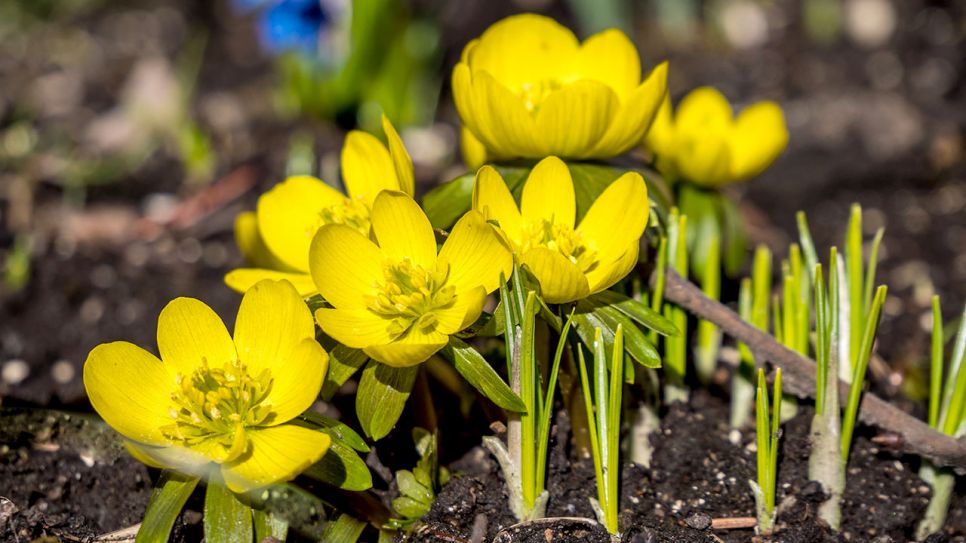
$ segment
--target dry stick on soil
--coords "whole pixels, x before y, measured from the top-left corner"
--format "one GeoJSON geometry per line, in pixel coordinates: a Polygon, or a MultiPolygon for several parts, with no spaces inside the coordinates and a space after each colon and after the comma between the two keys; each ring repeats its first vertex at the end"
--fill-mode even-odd
{"type": "MultiPolygon", "coordinates": [[[[773,337],[744,321],[734,312],[724,305],[705,296],[698,287],[668,268],[666,275],[664,296],[666,300],[680,305],[696,316],[714,323],[726,333],[748,345],[752,351],[783,369],[784,390],[805,397],[815,397],[815,361],[802,356],[778,343],[773,337]]],[[[861,402],[859,416],[862,421],[898,435],[901,439],[900,447],[904,450],[929,459],[938,465],[955,467],[957,472],[966,471],[966,444],[933,429],[926,424],[870,393],[865,393],[861,402]]],[[[848,397],[849,384],[839,381],[840,397],[848,397]]]]}

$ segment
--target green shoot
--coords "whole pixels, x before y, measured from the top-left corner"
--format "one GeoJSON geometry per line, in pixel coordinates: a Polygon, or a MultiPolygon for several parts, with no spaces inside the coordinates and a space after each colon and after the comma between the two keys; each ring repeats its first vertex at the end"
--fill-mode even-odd
{"type": "MultiPolygon", "coordinates": [[[[769,330],[769,308],[771,301],[772,279],[772,253],[766,246],[758,246],[755,251],[751,279],[742,281],[739,296],[739,313],[742,318],[761,330],[769,330]]],[[[756,366],[753,354],[744,342],[738,344],[741,361],[732,385],[731,426],[740,429],[748,421],[755,395],[754,379],[756,366]]]]}
{"type": "MultiPolygon", "coordinates": [[[[697,346],[695,352],[695,363],[697,376],[704,383],[710,382],[716,366],[721,343],[722,335],[720,329],[710,321],[699,320],[697,331],[697,346]]],[[[701,283],[703,292],[711,299],[716,300],[720,299],[721,281],[721,268],[720,245],[719,237],[715,235],[710,240],[707,247],[706,262],[701,283]]]]}
{"type": "MultiPolygon", "coordinates": [[[[676,401],[687,401],[688,393],[685,384],[687,349],[687,316],[684,309],[671,304],[664,304],[664,316],[675,325],[680,333],[676,336],[672,336],[664,338],[665,354],[665,370],[667,374],[668,382],[665,388],[665,398],[668,403],[676,401]]],[[[688,263],[686,243],[687,229],[687,216],[679,214],[676,208],[671,208],[668,221],[667,261],[673,270],[683,277],[688,277],[688,263]]]]}
{"type": "Polygon", "coordinates": [[[505,284],[501,286],[501,302],[505,326],[505,340],[511,388],[523,401],[526,409],[525,413],[508,413],[508,434],[506,447],[497,437],[484,437],[484,444],[496,457],[504,472],[511,508],[519,521],[543,517],[548,496],[546,489],[546,461],[553,403],[559,369],[572,323],[572,314],[561,327],[557,347],[547,375],[547,388],[543,385],[536,345],[537,316],[542,306],[537,293],[525,286],[521,270],[515,266],[511,281],[512,289],[505,284]]]}
{"type": "Polygon", "coordinates": [[[869,318],[865,323],[859,350],[856,354],[858,358],[855,362],[853,380],[850,385],[849,394],[844,415],[842,419],[841,451],[843,464],[848,461],[852,438],[862,392],[866,371],[871,354],[882,308],[886,298],[887,290],[886,286],[879,286],[876,292],[870,308],[869,318]]]}
{"type": "Polygon", "coordinates": [[[618,527],[620,466],[619,459],[619,444],[624,376],[623,328],[619,325],[614,336],[612,352],[608,358],[601,330],[595,329],[593,368],[593,381],[591,381],[583,353],[583,348],[578,346],[578,364],[586,411],[597,485],[597,499],[591,501],[599,519],[611,534],[618,534],[618,527]]]}
{"type": "Polygon", "coordinates": [[[769,403],[764,371],[759,369],[756,397],[757,481],[749,481],[755,496],[759,534],[770,534],[773,528],[777,487],[777,464],[778,442],[780,435],[780,416],[782,397],[781,368],[776,368],[773,393],[772,397],[774,405],[769,416],[769,403]]]}
{"type": "MultiPolygon", "coordinates": [[[[966,401],[966,371],[962,371],[966,359],[966,306],[963,311],[959,329],[954,342],[948,373],[943,375],[943,358],[944,337],[941,309],[938,297],[934,297],[932,307],[933,322],[932,329],[930,389],[929,408],[929,425],[949,435],[959,438],[964,434],[964,401],[966,401]],[[946,386],[942,387],[944,378],[946,386]]],[[[933,486],[933,493],[923,518],[917,527],[916,534],[917,540],[924,540],[929,535],[941,530],[945,522],[955,484],[955,473],[947,468],[937,468],[925,460],[919,474],[921,478],[933,486]]]]}
{"type": "Polygon", "coordinates": [[[400,470],[396,472],[396,480],[400,495],[392,501],[392,508],[399,518],[391,518],[384,528],[392,530],[411,530],[415,523],[429,511],[438,491],[448,478],[448,470],[440,467],[438,462],[436,434],[421,428],[414,428],[413,437],[420,457],[413,470],[400,470]]]}

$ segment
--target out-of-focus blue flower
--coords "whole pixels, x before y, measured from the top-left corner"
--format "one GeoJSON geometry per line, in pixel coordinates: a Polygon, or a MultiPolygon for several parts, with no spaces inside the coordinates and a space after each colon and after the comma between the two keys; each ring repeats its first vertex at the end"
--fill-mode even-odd
{"type": "Polygon", "coordinates": [[[246,14],[258,10],[267,5],[274,2],[276,0],[231,0],[230,4],[233,11],[240,14],[246,14]]]}
{"type": "MultiPolygon", "coordinates": [[[[260,15],[258,23],[259,34],[262,45],[266,50],[276,53],[291,51],[298,51],[314,56],[318,54],[320,37],[323,27],[328,23],[328,17],[319,0],[278,0],[260,15]]],[[[244,2],[253,2],[256,0],[238,0],[244,2]]]]}

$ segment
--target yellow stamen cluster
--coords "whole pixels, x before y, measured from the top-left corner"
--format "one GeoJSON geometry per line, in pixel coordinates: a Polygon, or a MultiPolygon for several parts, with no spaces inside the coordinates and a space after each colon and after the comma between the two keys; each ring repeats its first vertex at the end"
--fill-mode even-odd
{"type": "Polygon", "coordinates": [[[203,444],[211,445],[210,456],[218,462],[228,462],[238,457],[246,451],[248,444],[245,428],[266,424],[272,415],[271,404],[265,401],[271,389],[273,380],[267,368],[254,377],[249,374],[244,364],[236,360],[217,368],[210,368],[205,359],[201,366],[186,378],[178,373],[177,380],[178,387],[170,396],[174,405],[170,408],[169,413],[174,422],[161,429],[166,438],[188,447],[196,447],[203,444]]]}
{"type": "Polygon", "coordinates": [[[343,202],[322,209],[319,213],[319,223],[312,234],[316,231],[318,227],[330,224],[342,224],[353,228],[364,235],[368,236],[370,227],[370,209],[362,199],[358,198],[345,198],[343,202]]]}
{"type": "Polygon", "coordinates": [[[524,227],[524,246],[520,248],[523,252],[535,246],[542,246],[560,253],[579,268],[582,272],[587,273],[598,266],[597,251],[592,248],[590,243],[581,233],[566,225],[545,220],[533,222],[525,222],[524,227]]]}
{"type": "Polygon", "coordinates": [[[399,262],[387,262],[384,267],[385,282],[375,285],[375,291],[368,302],[368,308],[379,315],[391,320],[389,332],[391,336],[398,337],[414,326],[424,331],[430,331],[438,321],[436,311],[449,308],[455,303],[456,296],[455,287],[446,285],[448,268],[429,271],[406,258],[399,262]]]}

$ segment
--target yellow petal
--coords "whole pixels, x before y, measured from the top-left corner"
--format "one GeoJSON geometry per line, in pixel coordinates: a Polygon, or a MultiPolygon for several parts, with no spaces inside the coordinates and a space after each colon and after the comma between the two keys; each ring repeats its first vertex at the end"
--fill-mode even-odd
{"type": "Polygon", "coordinates": [[[709,130],[703,133],[698,131],[685,133],[679,133],[675,140],[676,150],[676,167],[682,176],[690,181],[699,185],[716,187],[731,181],[730,170],[730,151],[728,139],[729,133],[709,130]]]}
{"type": "Polygon", "coordinates": [[[757,103],[743,110],[736,120],[731,142],[731,175],[734,180],[744,180],[759,174],[777,158],[785,148],[788,142],[788,133],[781,108],[773,102],[766,101],[757,103]]]}
{"type": "Polygon", "coordinates": [[[680,103],[674,115],[674,123],[677,129],[697,132],[703,129],[720,126],[730,126],[732,119],[732,109],[726,98],[718,91],[711,87],[701,87],[689,93],[680,103]]]}
{"type": "Polygon", "coordinates": [[[169,302],[159,315],[157,336],[160,355],[166,366],[186,377],[192,373],[205,362],[212,368],[217,368],[237,359],[235,346],[221,318],[208,306],[197,299],[181,297],[169,302]]]}
{"type": "Polygon", "coordinates": [[[391,321],[378,315],[366,309],[339,309],[319,308],[315,314],[316,320],[323,331],[328,335],[345,346],[358,349],[367,347],[371,345],[390,343],[394,338],[389,332],[391,321]]]}
{"type": "MultiPolygon", "coordinates": [[[[670,124],[670,106],[667,97],[667,63],[665,62],[654,68],[649,76],[624,99],[607,131],[590,152],[590,156],[599,157],[615,156],[624,153],[640,143],[645,134],[655,130],[651,123],[658,124],[659,111],[663,111],[662,102],[668,102],[664,120],[665,128],[670,124]]],[[[666,128],[664,133],[658,128],[658,139],[667,134],[666,128]]]]}
{"type": "Polygon", "coordinates": [[[321,296],[337,308],[349,309],[366,307],[365,297],[371,295],[376,284],[384,280],[383,264],[385,259],[378,247],[370,240],[351,227],[343,225],[327,225],[320,228],[312,242],[310,251],[311,273],[314,282],[321,296]]]}
{"type": "MultiPolygon", "coordinates": [[[[644,145],[647,149],[658,155],[671,155],[673,152],[674,134],[674,127],[672,121],[672,108],[669,94],[665,93],[659,109],[652,123],[645,136],[644,145]]],[[[666,67],[666,63],[661,65],[666,67]]]]}
{"type": "Polygon", "coordinates": [[[621,101],[626,100],[629,94],[639,85],[641,77],[640,59],[636,48],[624,33],[616,29],[608,29],[589,37],[580,47],[577,57],[577,72],[581,78],[592,79],[605,84],[615,91],[621,101]]]}
{"type": "Polygon", "coordinates": [[[307,176],[298,176],[288,178],[260,197],[257,208],[258,228],[269,250],[294,271],[308,272],[308,251],[312,238],[320,224],[320,211],[327,207],[343,203],[346,197],[317,178],[307,176]]]}
{"type": "Polygon", "coordinates": [[[552,224],[561,224],[573,229],[575,222],[576,209],[575,196],[572,178],[567,165],[561,160],[553,155],[540,161],[531,171],[525,184],[521,198],[520,213],[525,221],[538,224],[542,221],[552,224]]]}
{"type": "Polygon", "coordinates": [[[286,272],[257,268],[240,268],[230,271],[224,278],[226,285],[237,292],[243,293],[260,281],[266,279],[289,281],[304,299],[317,293],[317,289],[310,274],[306,273],[286,272]]]}
{"type": "Polygon", "coordinates": [[[207,478],[217,473],[218,467],[209,457],[187,448],[176,446],[153,446],[148,444],[125,441],[124,445],[126,449],[135,459],[152,467],[174,469],[185,474],[197,477],[207,478]]]}
{"type": "Polygon", "coordinates": [[[346,137],[341,156],[342,177],[348,194],[354,198],[360,198],[370,206],[381,190],[401,190],[393,159],[385,145],[376,137],[363,131],[353,130],[346,137]]]}
{"type": "Polygon", "coordinates": [[[638,262],[639,248],[639,242],[633,244],[622,254],[618,260],[607,263],[601,263],[596,269],[592,270],[586,274],[589,285],[589,292],[592,294],[603,291],[612,286],[629,274],[634,268],[638,262]]]}
{"type": "Polygon", "coordinates": [[[540,284],[541,295],[547,303],[565,303],[585,298],[589,293],[589,288],[587,280],[582,272],[571,262],[558,252],[542,247],[534,247],[522,255],[521,262],[537,279],[540,284]]]}
{"type": "Polygon", "coordinates": [[[457,292],[469,291],[481,285],[489,293],[499,287],[501,274],[508,279],[512,271],[512,253],[504,240],[497,232],[492,225],[488,224],[479,212],[470,210],[455,225],[440,251],[438,266],[449,266],[447,285],[455,286],[457,292]]]}
{"type": "Polygon", "coordinates": [[[543,100],[536,115],[536,129],[542,145],[543,154],[555,154],[568,157],[585,158],[590,157],[590,152],[603,136],[615,119],[620,103],[615,92],[605,84],[590,80],[580,80],[553,92],[543,100]]]}
{"type": "Polygon", "coordinates": [[[273,417],[270,424],[275,425],[286,422],[301,414],[311,407],[318,397],[328,365],[329,356],[317,341],[314,337],[304,339],[289,351],[286,358],[278,361],[272,369],[273,384],[267,399],[272,407],[273,417]]]}
{"type": "Polygon", "coordinates": [[[362,349],[366,354],[375,360],[393,367],[409,367],[423,362],[441,349],[448,343],[448,335],[435,331],[425,333],[413,327],[402,337],[392,342],[381,345],[373,345],[362,349]]]}
{"type": "Polygon", "coordinates": [[[228,488],[234,492],[241,493],[277,482],[292,479],[307,467],[316,462],[325,454],[331,443],[331,438],[326,434],[319,431],[293,425],[283,425],[274,427],[253,429],[249,431],[250,446],[248,452],[234,462],[222,466],[222,475],[228,488]]]}
{"type": "Polygon", "coordinates": [[[383,254],[394,262],[408,258],[414,263],[427,269],[432,269],[435,265],[437,254],[435,236],[431,223],[417,203],[409,195],[399,192],[384,191],[378,195],[373,205],[370,218],[372,226],[372,231],[383,254]]]}
{"type": "MultiPolygon", "coordinates": [[[[238,311],[234,331],[234,342],[239,359],[246,367],[250,375],[255,376],[267,368],[274,374],[286,364],[292,352],[305,339],[315,339],[315,328],[311,311],[290,283],[283,281],[262,280],[245,293],[238,311]]],[[[273,390],[279,387],[275,384],[273,390]]]]}
{"type": "Polygon", "coordinates": [[[247,261],[256,266],[276,270],[289,270],[290,268],[270,251],[264,241],[258,229],[257,222],[257,216],[255,212],[243,212],[236,217],[234,230],[236,243],[247,261]]]}
{"type": "Polygon", "coordinates": [[[484,166],[477,172],[474,184],[472,198],[472,209],[481,213],[487,221],[494,220],[498,222],[501,229],[513,240],[519,243],[522,223],[521,214],[502,176],[492,166],[484,166]]]}
{"type": "Polygon", "coordinates": [[[444,334],[450,335],[465,329],[480,317],[486,299],[487,293],[482,286],[469,291],[459,292],[453,305],[446,309],[437,311],[438,319],[436,330],[444,334]]]}
{"type": "Polygon", "coordinates": [[[610,184],[593,203],[576,230],[585,236],[596,250],[598,259],[603,262],[609,262],[617,259],[634,243],[638,242],[646,227],[649,211],[649,204],[646,185],[642,177],[635,172],[627,172],[610,184]]]}
{"type": "MultiPolygon", "coordinates": [[[[472,98],[476,115],[482,115],[486,120],[486,130],[473,130],[487,148],[502,156],[542,157],[547,155],[547,145],[538,138],[535,120],[526,108],[522,99],[508,90],[503,84],[487,72],[474,72],[472,80],[472,98]]],[[[560,106],[554,108],[562,111],[564,107],[560,106]]]]}
{"type": "Polygon", "coordinates": [[[382,125],[387,138],[389,150],[398,182],[399,190],[407,194],[412,197],[415,195],[415,189],[414,170],[412,160],[405,147],[402,140],[392,124],[384,114],[382,117],[382,125]]]}
{"type": "Polygon", "coordinates": [[[475,46],[468,51],[467,60],[474,71],[485,70],[498,79],[515,92],[521,91],[526,84],[537,81],[553,79],[569,72],[578,51],[579,44],[573,33],[566,27],[547,17],[534,14],[521,14],[505,18],[489,27],[480,37],[475,46]]]}
{"type": "Polygon", "coordinates": [[[477,169],[487,162],[487,150],[484,145],[480,142],[466,126],[462,124],[460,134],[460,148],[463,161],[466,167],[471,170],[477,169]]]}
{"type": "Polygon", "coordinates": [[[127,342],[114,342],[99,345],[90,352],[83,369],[84,385],[91,403],[100,416],[112,427],[127,438],[148,443],[165,443],[159,428],[172,422],[167,413],[171,404],[170,395],[175,386],[174,376],[158,358],[143,349],[127,342]]]}

